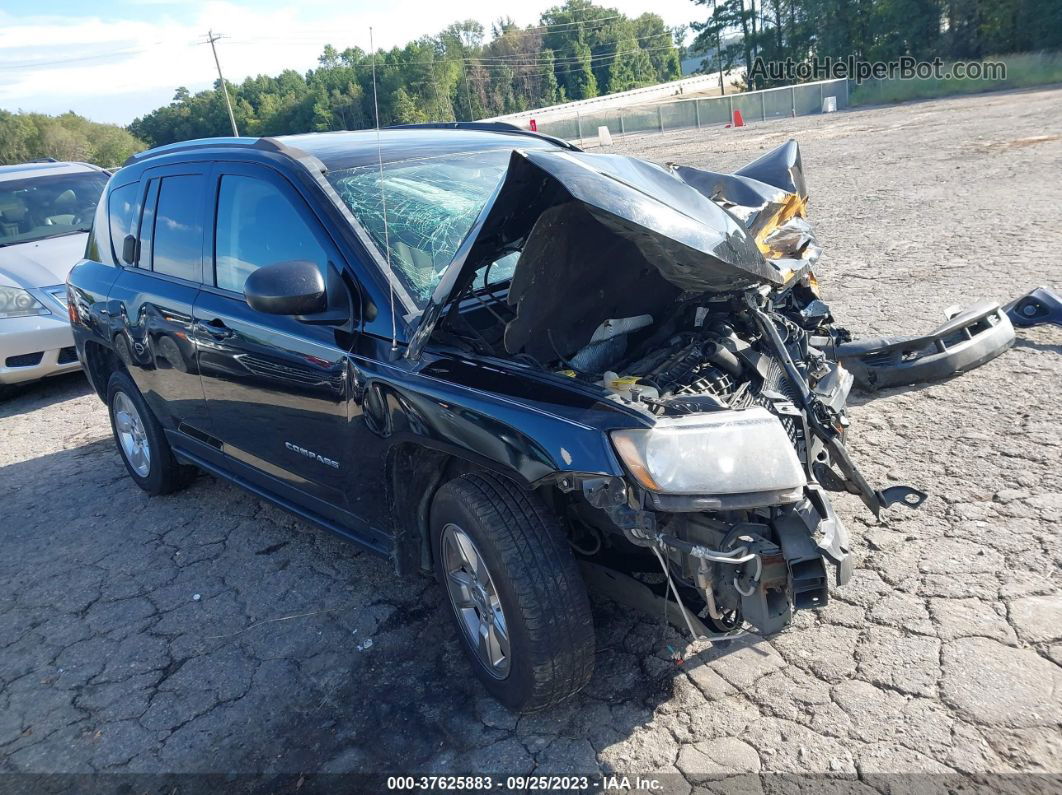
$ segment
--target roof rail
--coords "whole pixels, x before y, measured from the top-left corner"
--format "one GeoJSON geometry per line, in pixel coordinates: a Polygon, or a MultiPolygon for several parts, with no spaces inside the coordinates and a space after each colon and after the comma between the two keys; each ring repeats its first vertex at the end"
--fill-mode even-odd
{"type": "Polygon", "coordinates": [[[257,137],[237,137],[229,136],[195,139],[183,141],[162,145],[133,154],[123,163],[123,167],[128,166],[146,159],[160,155],[175,152],[221,146],[253,146],[261,140],[257,137]]]}
{"type": "Polygon", "coordinates": [[[297,148],[289,146],[279,139],[272,137],[230,137],[195,139],[163,145],[134,154],[126,160],[122,167],[159,155],[206,148],[231,146],[253,148],[280,153],[297,160],[310,158],[315,161],[314,166],[324,170],[320,161],[297,148]]]}
{"type": "Polygon", "coordinates": [[[437,122],[393,125],[384,129],[441,129],[476,130],[515,134],[547,140],[559,146],[575,151],[581,151],[578,147],[563,139],[537,132],[524,129],[505,122],[458,122],[437,122]]]}
{"type": "Polygon", "coordinates": [[[41,157],[26,161],[28,163],[55,163],[59,162],[56,158],[47,156],[45,157],[41,157]]]}

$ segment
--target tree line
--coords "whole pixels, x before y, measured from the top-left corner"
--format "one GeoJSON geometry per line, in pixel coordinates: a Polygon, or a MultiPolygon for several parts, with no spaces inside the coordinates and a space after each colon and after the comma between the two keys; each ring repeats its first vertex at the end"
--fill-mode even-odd
{"type": "MultiPolygon", "coordinates": [[[[711,53],[704,66],[707,71],[744,66],[750,75],[755,60],[805,62],[814,57],[892,62],[905,55],[928,61],[940,56],[943,60],[979,59],[986,56],[1062,48],[1062,2],[1058,0],[692,0],[707,10],[707,20],[691,24],[697,34],[691,48],[711,53]]],[[[770,87],[770,80],[762,80],[747,88],[770,87]]]]}
{"type": "Polygon", "coordinates": [[[54,116],[36,113],[16,113],[0,110],[0,164],[10,164],[48,157],[56,159],[89,162],[108,167],[120,165],[132,154],[145,148],[145,143],[123,128],[116,125],[96,123],[72,112],[54,116]]]}
{"type": "MultiPolygon", "coordinates": [[[[373,127],[377,99],[381,125],[435,121],[474,120],[678,79],[686,29],[669,29],[658,15],[649,12],[633,18],[586,0],[567,0],[541,14],[537,25],[522,27],[509,20],[498,21],[489,32],[475,20],[455,23],[440,32],[373,55],[358,48],[325,47],[314,69],[246,78],[241,84],[227,83],[237,127],[242,135],[268,135],[373,127]]],[[[1058,0],[692,0],[691,17],[700,13],[702,20],[690,24],[696,35],[688,50],[707,54],[702,71],[730,70],[743,65],[750,73],[755,59],[804,62],[814,57],[891,61],[903,56],[954,59],[1062,48],[1062,2],[1058,0]]],[[[172,101],[123,127],[94,123],[71,112],[58,116],[0,111],[0,164],[47,156],[117,166],[131,153],[150,145],[231,133],[220,83],[196,94],[179,87],[172,101]]],[[[769,87],[767,81],[748,88],[769,87]]]]}
{"type": "MultiPolygon", "coordinates": [[[[375,54],[376,92],[381,125],[442,121],[468,121],[665,82],[682,76],[676,35],[657,14],[645,13],[634,19],[586,0],[569,0],[542,13],[538,25],[521,27],[509,20],[498,21],[489,34],[478,21],[456,22],[439,33],[375,54]]],[[[374,127],[373,55],[355,47],[341,50],[326,46],[316,68],[303,73],[288,69],[276,76],[259,75],[228,86],[238,131],[245,135],[275,135],[297,132],[374,127]]],[[[151,145],[231,132],[224,99],[217,84],[214,90],[191,93],[185,88],[178,89],[171,103],[133,121],[128,130],[151,145]]]]}

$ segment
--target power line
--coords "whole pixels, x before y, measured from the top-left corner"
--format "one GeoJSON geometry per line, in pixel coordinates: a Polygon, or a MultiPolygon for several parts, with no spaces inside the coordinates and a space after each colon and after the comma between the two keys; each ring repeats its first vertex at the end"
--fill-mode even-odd
{"type": "MultiPolygon", "coordinates": [[[[30,70],[105,59],[149,53],[157,46],[166,44],[167,40],[158,40],[147,46],[90,55],[40,61],[6,62],[0,61],[0,68],[30,70]]],[[[549,58],[513,54],[491,56],[439,59],[431,61],[394,61],[387,65],[425,65],[458,62],[488,66],[490,62],[504,63],[511,60],[528,59],[528,64],[545,62],[549,58]]],[[[619,14],[591,20],[577,21],[517,29],[505,32],[489,42],[497,42],[510,33],[532,32],[542,30],[558,30],[581,25],[588,29],[602,26],[607,22],[624,17],[619,14]]],[[[319,41],[318,37],[270,37],[266,36],[247,39],[233,39],[230,43],[241,46],[271,41],[296,46],[301,42],[309,43],[319,41]]],[[[668,35],[666,30],[637,38],[636,42],[668,35]]],[[[577,56],[555,59],[555,64],[562,65],[567,61],[578,61],[577,56]]],[[[206,40],[192,43],[213,45],[208,32],[206,40]]],[[[350,66],[361,67],[365,64],[354,64],[350,66]]],[[[227,36],[217,36],[217,38],[232,38],[227,36]]]]}
{"type": "MultiPolygon", "coordinates": [[[[534,55],[514,54],[506,56],[471,56],[464,58],[443,58],[419,60],[395,59],[379,64],[379,68],[403,66],[407,65],[433,67],[440,64],[455,63],[472,66],[494,67],[507,66],[540,66],[552,62],[554,66],[561,66],[580,63],[585,59],[581,56],[548,57],[540,54],[534,55]]],[[[639,47],[638,51],[646,53],[679,48],[672,42],[658,47],[639,47]]],[[[634,38],[628,41],[640,42],[670,35],[665,31],[634,38]]],[[[370,68],[368,61],[359,63],[343,63],[344,68],[370,68]]],[[[615,53],[604,53],[590,56],[590,61],[614,57],[615,53]]],[[[251,39],[233,43],[251,44],[251,39]]]]}
{"type": "MultiPolygon", "coordinates": [[[[581,67],[579,64],[573,64],[568,67],[570,68],[554,70],[553,74],[557,76],[569,74],[580,71],[581,67]]],[[[497,76],[487,75],[482,76],[471,76],[467,78],[470,80],[484,82],[490,82],[497,79],[497,76]]],[[[620,53],[615,53],[599,57],[602,60],[611,58],[614,63],[618,58],[620,53]]],[[[610,65],[605,63],[590,64],[593,68],[610,65]]]]}
{"type": "Polygon", "coordinates": [[[153,47],[166,43],[163,41],[157,41],[147,47],[112,51],[105,53],[44,61],[39,60],[19,62],[12,62],[0,61],[0,68],[7,69],[20,69],[31,70],[37,68],[44,68],[71,63],[78,63],[96,60],[100,60],[122,56],[136,55],[150,52],[153,47]]]}
{"type": "MultiPolygon", "coordinates": [[[[638,52],[632,53],[611,52],[591,56],[585,59],[579,56],[566,57],[561,59],[555,59],[554,65],[579,67],[584,63],[594,64],[610,59],[614,60],[623,55],[635,56],[639,53],[648,53],[676,49],[673,45],[664,45],[659,47],[649,48],[638,48],[638,52]]],[[[550,61],[546,59],[537,62],[517,63],[497,63],[481,62],[478,58],[460,60],[470,66],[479,66],[484,68],[525,67],[534,67],[546,65],[550,61]]],[[[380,64],[379,68],[389,67],[394,68],[404,65],[421,65],[428,66],[432,64],[446,63],[445,59],[437,61],[409,61],[380,64]]],[[[368,68],[368,64],[349,64],[347,68],[368,68]]],[[[564,74],[575,70],[569,69],[554,69],[555,73],[564,74]]],[[[468,79],[491,79],[480,77],[468,79]]],[[[456,60],[450,62],[460,62],[456,60]]]]}
{"type": "MultiPolygon", "coordinates": [[[[495,41],[509,33],[516,32],[552,31],[581,25],[590,28],[602,26],[607,22],[625,17],[622,13],[590,20],[580,20],[569,22],[522,28],[518,27],[505,32],[490,41],[495,41]]],[[[304,33],[298,36],[275,36],[257,37],[252,40],[240,40],[240,43],[247,43],[255,41],[275,41],[297,43],[310,43],[318,41],[321,36],[330,36],[335,34],[334,29],[321,28],[320,36],[312,33],[304,33]]]]}

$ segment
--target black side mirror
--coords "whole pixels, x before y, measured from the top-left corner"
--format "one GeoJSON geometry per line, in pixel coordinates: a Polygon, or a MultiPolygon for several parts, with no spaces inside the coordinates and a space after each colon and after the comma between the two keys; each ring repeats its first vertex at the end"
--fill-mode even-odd
{"type": "Polygon", "coordinates": [[[301,259],[276,263],[257,269],[248,276],[244,286],[245,300],[251,308],[264,313],[280,315],[311,315],[325,311],[329,307],[324,280],[316,264],[301,259]]]}

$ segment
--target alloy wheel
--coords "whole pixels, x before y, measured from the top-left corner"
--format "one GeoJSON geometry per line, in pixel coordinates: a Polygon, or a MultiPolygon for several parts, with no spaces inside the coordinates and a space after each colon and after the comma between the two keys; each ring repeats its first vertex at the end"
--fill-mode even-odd
{"type": "Polygon", "coordinates": [[[123,392],[118,392],[114,401],[114,417],[117,436],[124,456],[138,476],[147,478],[151,465],[151,449],[142,418],[130,398],[123,392]]]}
{"type": "Polygon", "coordinates": [[[442,549],[446,585],[451,603],[467,639],[485,668],[493,677],[504,680],[508,675],[511,666],[509,629],[497,590],[482,555],[469,535],[452,522],[443,528],[442,549]]]}

